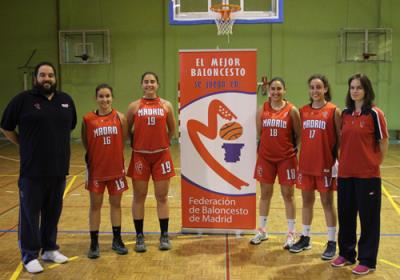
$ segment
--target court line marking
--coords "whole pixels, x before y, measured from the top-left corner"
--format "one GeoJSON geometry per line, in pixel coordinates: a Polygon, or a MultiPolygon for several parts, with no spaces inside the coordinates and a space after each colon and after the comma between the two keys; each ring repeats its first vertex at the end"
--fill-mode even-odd
{"type": "MultiPolygon", "coordinates": [[[[20,174],[0,174],[0,177],[16,177],[20,176],[20,174]]],[[[81,177],[85,176],[86,178],[86,175],[84,174],[77,174],[75,175],[67,175],[67,177],[76,176],[81,177]]]]}
{"type": "MultiPolygon", "coordinates": [[[[3,148],[4,147],[12,144],[10,141],[6,140],[6,143],[0,145],[0,148],[3,148]]],[[[0,137],[0,140],[5,140],[5,138],[0,137]]]]}
{"type": "Polygon", "coordinates": [[[7,209],[6,209],[1,212],[0,213],[0,217],[10,211],[19,206],[19,203],[16,204],[12,206],[7,209]]]}
{"type": "Polygon", "coordinates": [[[9,157],[3,156],[0,155],[0,158],[15,162],[20,162],[20,160],[9,157]]]}
{"type": "Polygon", "coordinates": [[[387,264],[396,268],[400,269],[400,265],[398,265],[384,259],[379,259],[380,262],[387,264]]]}
{"type": "Polygon", "coordinates": [[[310,243],[320,245],[322,246],[325,246],[326,244],[321,242],[313,241],[310,243]]]}
{"type": "Polygon", "coordinates": [[[230,259],[229,242],[229,236],[227,233],[225,236],[225,279],[228,280],[230,279],[230,259]]]}
{"type": "MultiPolygon", "coordinates": [[[[229,255],[229,244],[228,235],[226,235],[226,279],[228,280],[230,279],[229,268],[229,264],[230,260],[229,255]]],[[[10,280],[16,280],[21,272],[23,267],[21,262],[17,268],[15,272],[11,276],[10,280]]],[[[383,259],[379,259],[379,261],[386,264],[394,267],[400,269],[400,265],[398,265],[387,260],[383,259]]],[[[62,264],[54,264],[48,267],[50,269],[56,268],[62,264]]],[[[79,258],[79,256],[69,257],[69,261],[73,261],[79,258]]],[[[324,245],[326,245],[321,242],[314,242],[313,240],[312,244],[324,245]]],[[[127,242],[124,244],[130,245],[134,243],[135,242],[127,242]]]]}
{"type": "MultiPolygon", "coordinates": [[[[176,235],[177,238],[190,238],[194,236],[218,236],[222,234],[208,234],[204,233],[200,234],[185,233],[179,232],[169,232],[169,234],[176,235]]],[[[58,233],[63,234],[88,234],[88,230],[59,230],[58,233]]],[[[288,232],[269,232],[269,239],[278,239],[278,236],[286,236],[288,232]]],[[[400,233],[380,233],[380,237],[384,238],[389,237],[400,237],[400,233]]],[[[7,229],[0,229],[0,233],[6,232],[7,233],[17,233],[17,230],[7,229]]],[[[313,236],[326,236],[327,232],[314,232],[310,234],[313,236]]],[[[135,231],[124,231],[120,233],[123,235],[128,235],[135,234],[135,231]]],[[[160,234],[160,232],[144,232],[144,234],[156,235],[160,234]]],[[[112,234],[112,231],[100,231],[99,234],[112,234]]],[[[240,237],[244,238],[247,236],[251,236],[251,234],[245,234],[240,237]]],[[[326,245],[326,243],[319,242],[320,245],[326,245]]],[[[317,240],[311,242],[318,244],[317,240]]],[[[358,237],[361,234],[357,234],[358,237]]]]}
{"type": "Polygon", "coordinates": [[[77,177],[77,175],[75,175],[68,184],[64,192],[63,199],[65,198],[69,191],[71,187],[75,181],[77,177]]]}
{"type": "Polygon", "coordinates": [[[396,212],[400,215],[400,209],[395,202],[392,197],[383,184],[382,185],[382,189],[384,193],[384,194],[392,205],[396,212]]]}
{"type": "Polygon", "coordinates": [[[394,165],[390,166],[381,166],[381,169],[392,168],[400,168],[400,165],[394,165]]]}
{"type": "MultiPolygon", "coordinates": [[[[61,265],[63,264],[61,264],[55,263],[57,264],[53,264],[47,267],[50,269],[52,269],[57,267],[61,265]]],[[[68,258],[68,262],[73,261],[79,258],[78,256],[76,256],[68,258]]]]}
{"type": "MultiPolygon", "coordinates": [[[[20,160],[18,159],[13,158],[5,156],[0,155],[0,158],[3,159],[15,162],[20,162],[20,160]]],[[[70,167],[75,168],[84,168],[88,167],[86,165],[74,164],[70,164],[70,167]]],[[[174,170],[179,171],[182,169],[178,167],[175,167],[174,170]]],[[[396,167],[400,167],[400,166],[393,166],[396,167]]]]}
{"type": "Polygon", "coordinates": [[[20,262],[17,268],[14,272],[10,278],[10,280],[16,280],[21,272],[23,267],[22,262],[20,262]]]}
{"type": "MultiPolygon", "coordinates": [[[[226,235],[226,279],[230,280],[229,267],[229,244],[228,235],[226,235]]],[[[400,209],[395,203],[392,198],[390,194],[382,184],[382,188],[385,195],[389,200],[392,205],[395,209],[398,214],[400,215],[400,209]]],[[[20,274],[22,270],[22,263],[19,263],[18,267],[17,268],[12,275],[10,279],[10,280],[14,280],[17,279],[20,274]]],[[[77,175],[75,175],[68,184],[63,197],[64,198],[75,181],[77,177],[77,175]]],[[[397,268],[400,268],[400,266],[383,259],[380,259],[380,261],[387,264],[397,268]]],[[[324,243],[320,242],[315,242],[314,240],[313,244],[324,245],[326,245],[324,243]]],[[[48,267],[51,269],[60,265],[61,264],[55,264],[51,266],[48,267]]],[[[72,257],[68,260],[74,260],[78,258],[76,255],[75,257],[72,257]]]]}
{"type": "MultiPolygon", "coordinates": [[[[5,156],[0,155],[0,158],[15,162],[20,162],[20,160],[18,159],[13,158],[5,156]]],[[[86,168],[86,165],[72,164],[70,164],[70,167],[77,168],[86,168]]]]}

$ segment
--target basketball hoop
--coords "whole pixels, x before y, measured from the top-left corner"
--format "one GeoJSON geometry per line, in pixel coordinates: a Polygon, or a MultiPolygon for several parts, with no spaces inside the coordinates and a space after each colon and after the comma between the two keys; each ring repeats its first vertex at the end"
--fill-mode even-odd
{"type": "Polygon", "coordinates": [[[215,22],[217,27],[218,33],[216,34],[221,35],[228,35],[228,36],[232,34],[232,30],[235,20],[233,17],[233,13],[240,11],[241,9],[239,5],[231,4],[215,4],[210,7],[211,11],[215,13],[215,22]]]}
{"type": "Polygon", "coordinates": [[[374,57],[378,55],[374,53],[364,53],[366,52],[362,53],[363,60],[368,60],[372,57],[374,57]]]}

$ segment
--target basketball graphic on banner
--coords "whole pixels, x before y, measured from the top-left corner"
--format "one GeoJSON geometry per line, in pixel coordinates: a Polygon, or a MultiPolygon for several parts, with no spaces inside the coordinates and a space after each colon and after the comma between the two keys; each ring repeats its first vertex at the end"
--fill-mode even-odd
{"type": "Polygon", "coordinates": [[[231,122],[224,124],[220,129],[219,131],[219,135],[222,139],[227,140],[234,140],[240,137],[243,133],[243,129],[242,125],[237,122],[231,122]]]}

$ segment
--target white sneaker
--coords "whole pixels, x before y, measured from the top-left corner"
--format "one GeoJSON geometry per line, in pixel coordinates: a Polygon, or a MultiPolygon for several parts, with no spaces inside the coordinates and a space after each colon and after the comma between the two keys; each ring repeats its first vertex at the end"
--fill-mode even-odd
{"type": "Polygon", "coordinates": [[[286,240],[283,246],[284,249],[290,249],[292,247],[295,242],[295,232],[288,232],[286,240]]]}
{"type": "Polygon", "coordinates": [[[55,251],[45,251],[42,255],[42,260],[46,261],[50,261],[61,264],[64,263],[66,263],[68,260],[68,258],[62,254],[57,250],[53,250],[55,251]]]}
{"type": "Polygon", "coordinates": [[[263,241],[268,240],[268,235],[267,233],[262,231],[258,231],[254,237],[250,240],[250,244],[257,245],[258,245],[263,241]]]}
{"type": "Polygon", "coordinates": [[[39,273],[43,271],[43,268],[40,263],[37,259],[33,259],[35,260],[32,260],[26,264],[24,264],[25,269],[30,273],[39,273]]]}

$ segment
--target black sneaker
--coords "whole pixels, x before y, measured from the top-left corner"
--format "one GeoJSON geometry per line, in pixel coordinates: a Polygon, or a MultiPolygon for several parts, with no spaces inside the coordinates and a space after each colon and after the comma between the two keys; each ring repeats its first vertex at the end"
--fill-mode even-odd
{"type": "Polygon", "coordinates": [[[116,237],[118,238],[113,238],[112,245],[112,250],[114,250],[117,254],[124,255],[128,253],[128,249],[125,246],[121,238],[122,237],[116,237]]]}
{"type": "Polygon", "coordinates": [[[91,259],[96,259],[100,257],[99,245],[98,244],[96,245],[92,245],[91,243],[91,245],[88,252],[87,257],[91,259]]]}
{"type": "Polygon", "coordinates": [[[168,234],[169,233],[165,232],[160,236],[160,242],[159,249],[162,250],[169,250],[171,249],[171,245],[169,239],[168,234]]]}
{"type": "Polygon", "coordinates": [[[146,247],[144,239],[144,235],[142,234],[138,234],[136,237],[135,251],[138,252],[146,252],[146,247]]]}
{"type": "Polygon", "coordinates": [[[302,235],[301,235],[300,239],[291,247],[289,249],[290,252],[293,253],[298,253],[304,250],[308,250],[312,248],[312,247],[310,243],[310,237],[302,235]]]}
{"type": "Polygon", "coordinates": [[[328,241],[326,248],[321,257],[322,260],[332,260],[334,257],[336,253],[336,242],[334,241],[328,241]]]}

